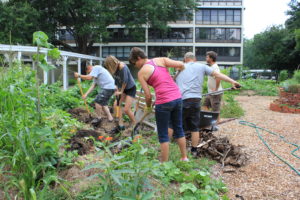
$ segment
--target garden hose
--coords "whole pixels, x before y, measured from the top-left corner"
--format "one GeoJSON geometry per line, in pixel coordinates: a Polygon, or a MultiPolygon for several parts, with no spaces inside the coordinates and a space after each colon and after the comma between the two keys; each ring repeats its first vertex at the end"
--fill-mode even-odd
{"type": "Polygon", "coordinates": [[[269,133],[275,136],[277,136],[284,142],[297,148],[292,151],[291,150],[291,155],[300,160],[300,156],[296,155],[295,153],[298,151],[300,151],[300,146],[297,144],[292,143],[286,140],[285,137],[279,134],[268,130],[264,128],[260,127],[253,123],[245,121],[240,121],[239,123],[242,125],[248,126],[256,129],[256,132],[258,136],[263,143],[269,150],[270,152],[284,163],[289,166],[292,170],[296,172],[296,174],[300,176],[300,171],[295,168],[294,166],[284,159],[279,155],[274,152],[267,142],[262,136],[262,132],[260,131],[264,131],[269,133]]]}

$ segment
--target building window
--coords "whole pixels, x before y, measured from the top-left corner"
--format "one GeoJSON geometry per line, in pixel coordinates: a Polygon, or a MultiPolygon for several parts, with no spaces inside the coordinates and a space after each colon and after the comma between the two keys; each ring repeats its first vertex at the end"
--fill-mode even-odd
{"type": "Polygon", "coordinates": [[[60,30],[56,33],[58,33],[58,36],[59,40],[67,42],[75,42],[75,40],[72,34],[68,31],[63,29],[64,30],[60,30]]]}
{"type": "Polygon", "coordinates": [[[199,24],[210,24],[215,25],[213,24],[222,25],[240,25],[241,23],[241,10],[239,9],[200,9],[196,11],[196,23],[199,24]]]}
{"type": "Polygon", "coordinates": [[[212,42],[235,43],[240,43],[241,41],[241,29],[239,28],[196,28],[196,42],[212,42]]]}
{"type": "Polygon", "coordinates": [[[193,29],[191,28],[173,28],[168,31],[164,32],[156,29],[149,29],[149,34],[148,41],[151,42],[193,42],[193,29]]]}
{"type": "Polygon", "coordinates": [[[110,28],[109,30],[108,28],[109,35],[108,37],[103,39],[104,42],[144,42],[145,40],[145,29],[133,30],[135,31],[125,28],[110,28]]]}
{"type": "Polygon", "coordinates": [[[149,58],[160,57],[169,57],[172,59],[179,60],[183,60],[184,54],[188,52],[192,51],[193,48],[192,47],[174,46],[175,47],[169,46],[149,46],[149,49],[148,54],[149,58]]]}
{"type": "MultiPolygon", "coordinates": [[[[102,47],[102,57],[105,58],[110,55],[112,55],[116,57],[121,60],[128,60],[129,55],[132,47],[125,46],[106,46],[102,47]]],[[[145,49],[145,47],[141,47],[139,48],[145,49]]]]}
{"type": "Polygon", "coordinates": [[[185,13],[182,15],[178,17],[177,16],[176,22],[189,22],[193,20],[192,15],[193,17],[193,11],[191,10],[184,10],[185,13]]]}
{"type": "Polygon", "coordinates": [[[218,54],[217,61],[222,62],[240,62],[241,58],[240,59],[241,54],[241,52],[240,54],[241,48],[239,47],[196,47],[196,54],[197,60],[201,61],[205,61],[206,53],[206,52],[211,51],[213,51],[217,53],[218,54]]]}

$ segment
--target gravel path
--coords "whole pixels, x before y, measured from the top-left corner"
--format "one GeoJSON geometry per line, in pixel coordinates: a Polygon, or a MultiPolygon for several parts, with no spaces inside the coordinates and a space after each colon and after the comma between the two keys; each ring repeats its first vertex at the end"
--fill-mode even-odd
{"type": "MultiPolygon", "coordinates": [[[[245,126],[240,125],[238,120],[220,125],[220,131],[214,134],[221,136],[228,136],[233,144],[242,145],[250,158],[248,165],[233,172],[228,168],[222,169],[220,165],[214,166],[214,174],[221,177],[227,185],[230,199],[241,199],[278,200],[300,200],[300,177],[286,165],[282,163],[279,159],[272,155],[266,147],[257,136],[255,129],[245,126]],[[236,195],[243,196],[238,198],[236,195]]],[[[245,115],[242,119],[256,124],[259,126],[280,134],[284,136],[289,141],[300,145],[300,114],[294,114],[277,113],[269,110],[269,104],[275,99],[274,97],[246,96],[239,96],[235,99],[239,101],[245,111],[245,115]]],[[[279,140],[278,138],[267,133],[262,134],[274,151],[300,170],[300,161],[289,153],[295,148],[279,140]]],[[[300,151],[296,154],[300,156],[300,151]]]]}

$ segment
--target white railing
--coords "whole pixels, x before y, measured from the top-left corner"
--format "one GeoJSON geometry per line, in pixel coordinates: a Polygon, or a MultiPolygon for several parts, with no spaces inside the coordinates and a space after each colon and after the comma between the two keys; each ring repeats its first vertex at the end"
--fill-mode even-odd
{"type": "MultiPolygon", "coordinates": [[[[81,73],[81,61],[85,60],[92,64],[97,62],[100,63],[104,60],[103,59],[98,57],[87,55],[76,53],[64,51],[60,51],[61,53],[61,62],[57,64],[63,66],[63,87],[65,91],[68,87],[68,61],[73,61],[77,62],[78,73],[81,73]]],[[[0,54],[3,54],[6,58],[10,58],[13,57],[13,59],[18,59],[16,60],[22,61],[22,57],[24,56],[28,56],[30,60],[26,59],[26,61],[32,62],[32,67],[35,68],[35,67],[32,61],[32,55],[36,53],[37,51],[37,47],[29,46],[8,45],[0,44],[0,54]]],[[[43,80],[44,84],[48,84],[49,83],[48,78],[48,72],[44,72],[43,76],[43,80]]],[[[53,84],[55,81],[54,70],[50,70],[52,82],[53,84]]],[[[44,48],[40,48],[40,53],[42,53],[46,54],[48,50],[48,49],[44,48]]],[[[49,64],[52,60],[48,60],[49,64]]]]}

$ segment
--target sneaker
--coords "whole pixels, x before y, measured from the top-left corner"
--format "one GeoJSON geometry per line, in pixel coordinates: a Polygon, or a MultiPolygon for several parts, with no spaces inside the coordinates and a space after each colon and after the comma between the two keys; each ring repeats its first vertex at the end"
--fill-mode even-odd
{"type": "Polygon", "coordinates": [[[212,131],[218,131],[219,129],[219,127],[215,125],[213,126],[212,127],[212,131]]]}
{"type": "Polygon", "coordinates": [[[102,119],[100,118],[94,118],[91,122],[91,124],[95,127],[97,127],[101,125],[102,119]]]}
{"type": "Polygon", "coordinates": [[[191,151],[191,156],[192,154],[193,158],[197,158],[198,154],[198,152],[196,151],[191,151]]]}
{"type": "Polygon", "coordinates": [[[110,131],[110,134],[116,134],[120,132],[121,131],[125,130],[125,126],[118,126],[116,127],[110,131]]]}
{"type": "Polygon", "coordinates": [[[180,161],[187,162],[189,162],[189,160],[186,156],[186,158],[181,158],[180,161]]]}

